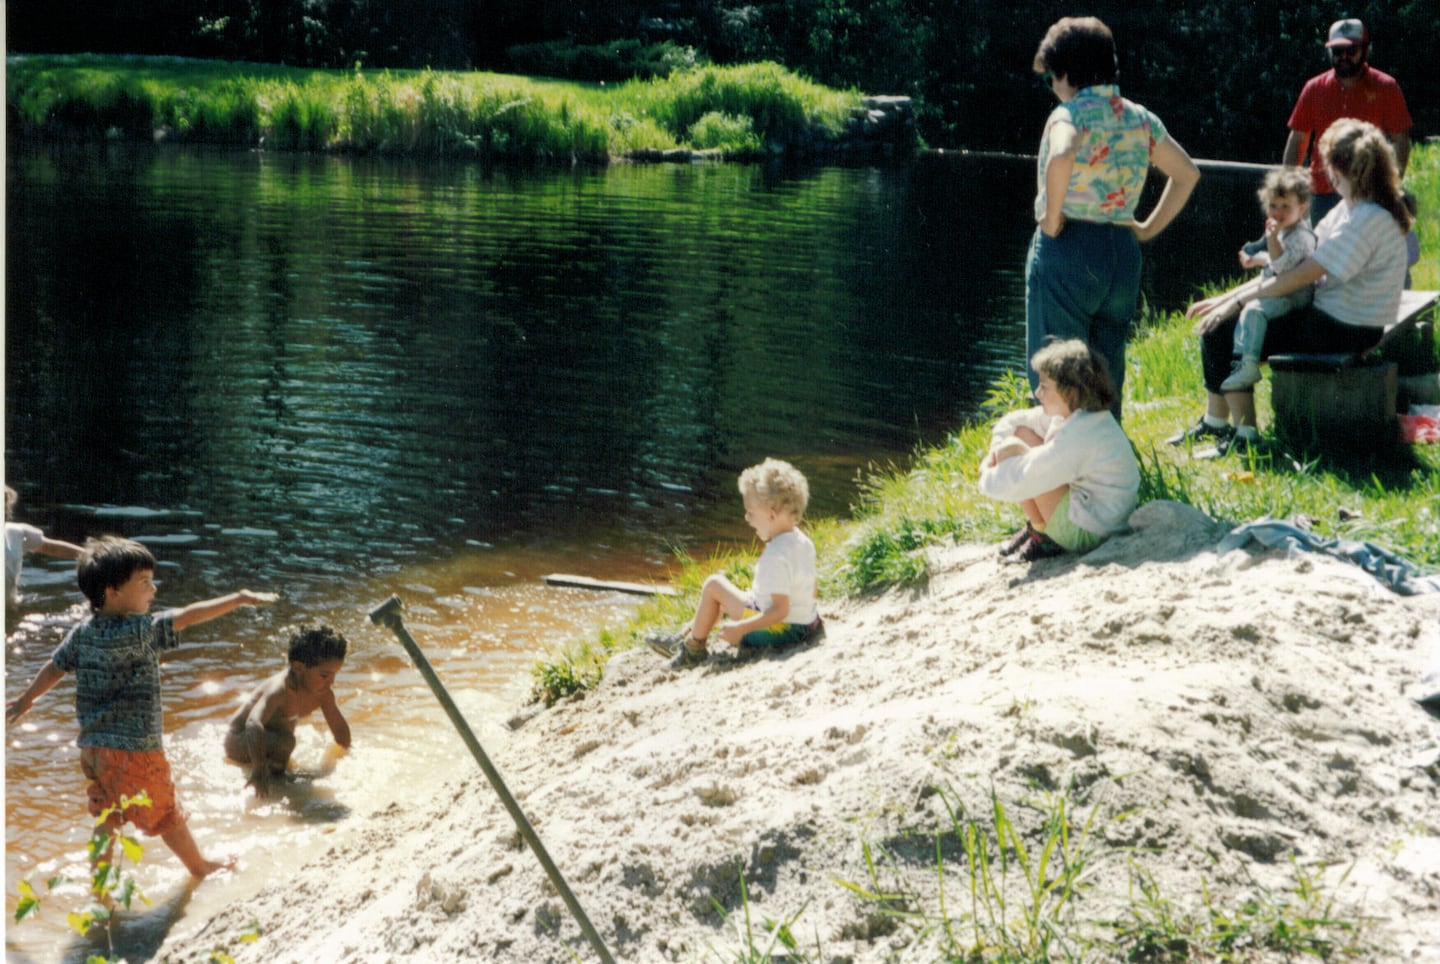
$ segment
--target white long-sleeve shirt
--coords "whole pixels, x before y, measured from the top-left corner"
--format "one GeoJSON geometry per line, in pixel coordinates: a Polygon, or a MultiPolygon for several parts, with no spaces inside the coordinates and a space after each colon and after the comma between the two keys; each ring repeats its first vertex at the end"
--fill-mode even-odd
{"type": "Polygon", "coordinates": [[[1075,412],[1067,417],[1049,416],[1039,407],[1008,413],[996,423],[989,452],[982,463],[979,480],[981,493],[1001,501],[1022,502],[1067,484],[1070,490],[1070,521],[1097,536],[1125,532],[1138,500],[1139,472],[1131,443],[1110,412],[1075,412]],[[1045,444],[1031,448],[1028,452],[992,465],[990,455],[1024,425],[1045,439],[1045,444]]]}

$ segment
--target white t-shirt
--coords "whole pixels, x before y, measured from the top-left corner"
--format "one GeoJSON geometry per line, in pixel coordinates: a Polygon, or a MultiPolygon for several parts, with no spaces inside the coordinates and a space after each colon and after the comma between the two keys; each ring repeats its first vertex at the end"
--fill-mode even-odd
{"type": "Polygon", "coordinates": [[[1363,201],[1352,204],[1341,202],[1316,226],[1317,246],[1312,256],[1325,270],[1326,275],[1315,288],[1314,308],[1347,325],[1383,328],[1395,322],[1407,267],[1405,237],[1391,214],[1374,202],[1363,201]]]}
{"type": "Polygon", "coordinates": [[[788,595],[789,611],[785,623],[807,625],[817,618],[816,598],[816,552],[812,541],[797,528],[772,537],[757,561],[752,591],[760,613],[769,608],[773,595],[788,595]]]}
{"type": "Polygon", "coordinates": [[[44,540],[43,531],[28,524],[5,522],[5,581],[7,605],[16,605],[19,600],[18,586],[25,553],[37,551],[44,540]]]}

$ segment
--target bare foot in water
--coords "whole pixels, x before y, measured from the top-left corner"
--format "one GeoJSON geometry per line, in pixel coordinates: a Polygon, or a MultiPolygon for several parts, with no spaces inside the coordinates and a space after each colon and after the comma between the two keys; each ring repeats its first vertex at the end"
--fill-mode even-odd
{"type": "Polygon", "coordinates": [[[235,871],[238,865],[238,857],[234,855],[228,855],[217,861],[207,860],[203,861],[206,867],[205,873],[196,875],[197,876],[203,878],[220,871],[235,871]]]}

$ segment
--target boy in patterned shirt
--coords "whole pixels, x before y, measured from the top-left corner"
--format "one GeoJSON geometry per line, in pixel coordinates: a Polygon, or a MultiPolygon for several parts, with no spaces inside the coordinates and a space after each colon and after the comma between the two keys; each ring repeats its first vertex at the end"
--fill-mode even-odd
{"type": "MultiPolygon", "coordinates": [[[[244,606],[274,602],[276,595],[245,590],[152,615],[147,614],[157,591],[153,578],[155,558],[145,546],[131,540],[108,536],[88,541],[77,563],[77,582],[92,606],[92,616],[73,627],[21,696],[5,708],[7,725],[18,721],[40,697],[70,672],[76,673],[76,710],[80,728],[81,768],[87,778],[88,811],[94,816],[113,810],[102,827],[112,836],[127,820],[149,836],[160,836],[194,877],[200,878],[234,865],[234,859],[217,862],[203,857],[188,828],[185,813],[177,803],[170,768],[163,749],[159,662],[162,654],[179,646],[178,632],[244,606]],[[133,800],[143,792],[151,803],[120,808],[121,797],[133,800]]],[[[109,851],[95,856],[96,862],[109,862],[109,851]]]]}

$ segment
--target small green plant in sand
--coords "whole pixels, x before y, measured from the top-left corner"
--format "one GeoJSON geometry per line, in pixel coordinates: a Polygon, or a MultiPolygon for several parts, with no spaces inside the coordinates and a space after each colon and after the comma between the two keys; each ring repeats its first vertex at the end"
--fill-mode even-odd
{"type": "Polygon", "coordinates": [[[1067,793],[1046,793],[1039,803],[1026,805],[1040,815],[1039,830],[1027,835],[1014,824],[1010,812],[993,790],[984,810],[973,814],[949,791],[936,788],[950,820],[934,834],[935,884],[933,901],[906,884],[904,874],[893,873],[894,884],[887,882],[881,868],[898,867],[905,858],[891,849],[864,844],[868,882],[836,881],[852,893],[878,906],[881,913],[909,927],[918,945],[933,948],[941,961],[1036,961],[1077,958],[1085,941],[1076,925],[1078,900],[1092,885],[1092,876],[1100,864],[1118,857],[1098,836],[1099,800],[1076,823],[1076,804],[1067,793]]]}
{"type": "MultiPolygon", "coordinates": [[[[1222,903],[1202,883],[1200,908],[1180,910],[1163,894],[1151,871],[1131,861],[1131,897],[1125,918],[1112,924],[1116,946],[1124,951],[1125,960],[1162,962],[1196,960],[1241,963],[1269,954],[1288,960],[1303,956],[1327,960],[1369,959],[1377,950],[1361,941],[1361,924],[1337,917],[1333,893],[1328,896],[1323,881],[1326,865],[1305,868],[1292,855],[1290,861],[1294,884],[1279,894],[1252,880],[1258,895],[1222,903]]],[[[1332,892],[1347,880],[1352,864],[1331,887],[1332,892]]]]}
{"type": "MultiPolygon", "coordinates": [[[[259,921],[250,921],[240,932],[238,939],[241,944],[252,943],[259,940],[261,932],[259,921]]],[[[207,964],[235,964],[235,960],[227,951],[217,948],[210,951],[207,960],[207,964]]]]}
{"type": "Polygon", "coordinates": [[[606,660],[615,647],[615,638],[609,631],[601,631],[594,641],[584,641],[556,653],[552,658],[539,662],[532,667],[532,698],[542,702],[548,707],[567,696],[590,689],[598,683],[606,660]]]}
{"type": "MultiPolygon", "coordinates": [[[[743,872],[739,878],[742,913],[739,917],[726,912],[723,906],[712,897],[711,903],[726,925],[734,929],[739,945],[720,951],[712,951],[717,958],[737,964],[767,964],[772,961],[799,962],[811,960],[794,932],[796,923],[804,911],[806,904],[780,921],[767,917],[762,918],[760,936],[756,934],[743,872]]],[[[814,961],[825,960],[817,936],[814,961]]]]}
{"type": "MultiPolygon", "coordinates": [[[[92,868],[89,892],[92,902],[82,909],[67,913],[67,923],[78,935],[86,936],[97,926],[104,926],[110,955],[114,955],[113,933],[110,926],[119,908],[129,910],[136,898],[148,906],[151,901],[140,891],[134,873],[124,873],[123,861],[128,859],[133,868],[138,866],[144,854],[144,847],[133,837],[117,833],[107,833],[101,829],[113,815],[132,807],[150,807],[152,803],[146,792],[142,791],[133,797],[122,796],[119,803],[101,811],[94,821],[95,830],[88,841],[87,849],[92,868]]],[[[17,885],[19,897],[13,919],[18,923],[41,912],[42,899],[26,879],[17,885]]],[[[68,881],[60,875],[47,880],[47,890],[51,893],[68,881]]],[[[103,964],[110,959],[99,955],[90,955],[85,964],[103,964]]]]}
{"type": "Polygon", "coordinates": [[[1279,894],[1251,879],[1255,892],[1218,898],[1202,880],[1199,899],[1184,907],[1165,892],[1139,850],[1107,843],[1105,829],[1134,815],[1131,811],[1104,816],[1100,798],[1090,804],[1072,790],[1044,793],[1039,799],[1006,806],[992,790],[983,808],[968,810],[951,791],[935,788],[949,817],[933,834],[934,885],[921,892],[903,871],[918,856],[905,836],[884,846],[861,842],[868,880],[835,882],[907,931],[911,947],[922,948],[935,960],[955,962],[1114,961],[1180,962],[1195,961],[1238,962],[1312,956],[1327,960],[1363,959],[1375,952],[1359,940],[1360,924],[1337,915],[1334,894],[1349,872],[1326,887],[1323,866],[1308,869],[1291,857],[1293,885],[1279,894]],[[1098,883],[1101,871],[1123,862],[1130,892],[1120,895],[1105,893],[1098,883]],[[1112,917],[1116,905],[1123,908],[1119,920],[1112,917]]]}

